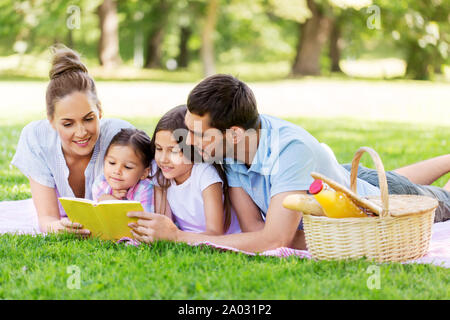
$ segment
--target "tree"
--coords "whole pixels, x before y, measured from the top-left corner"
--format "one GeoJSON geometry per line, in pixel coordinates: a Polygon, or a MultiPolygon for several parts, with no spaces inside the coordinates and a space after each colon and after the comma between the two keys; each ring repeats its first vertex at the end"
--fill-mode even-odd
{"type": "Polygon", "coordinates": [[[0,42],[7,47],[12,48],[15,42],[22,42],[26,47],[27,52],[45,49],[57,42],[66,43],[72,32],[67,22],[68,17],[67,8],[71,6],[68,0],[56,2],[48,0],[36,1],[21,1],[13,2],[5,0],[0,2],[0,42]]]}
{"type": "Polygon", "coordinates": [[[333,18],[328,15],[326,5],[319,5],[313,0],[307,0],[308,7],[311,12],[311,17],[303,24],[299,25],[299,40],[296,57],[292,69],[292,75],[319,75],[321,71],[320,68],[320,57],[323,47],[328,40],[333,22],[333,18]]]}
{"type": "Polygon", "coordinates": [[[359,22],[358,19],[360,15],[357,11],[371,3],[371,0],[307,0],[307,7],[311,13],[309,18],[305,22],[301,22],[299,26],[299,39],[297,49],[297,54],[293,64],[292,71],[292,75],[319,75],[321,72],[320,58],[326,47],[330,61],[330,71],[337,72],[341,71],[339,64],[341,57],[341,41],[343,29],[348,25],[352,25],[353,29],[358,29],[359,22]],[[328,49],[325,45],[328,44],[328,49]]]}
{"type": "MultiPolygon", "coordinates": [[[[153,69],[161,68],[165,59],[174,57],[172,41],[169,48],[167,45],[167,38],[173,39],[179,29],[178,24],[180,20],[184,20],[184,16],[188,15],[183,10],[188,11],[187,5],[190,0],[155,0],[151,1],[141,0],[131,0],[127,1],[119,2],[119,11],[124,18],[122,23],[121,36],[127,43],[131,44],[131,39],[134,39],[134,51],[141,51],[141,43],[143,43],[143,67],[153,69]]],[[[132,53],[131,47],[122,49],[136,58],[136,52],[132,53]]]]}
{"type": "Polygon", "coordinates": [[[202,39],[201,56],[203,67],[204,77],[211,75],[216,73],[215,69],[214,46],[214,41],[213,36],[217,20],[218,0],[210,0],[207,5],[205,19],[204,24],[202,30],[202,39]]]}
{"type": "Polygon", "coordinates": [[[341,54],[341,50],[339,41],[341,37],[341,21],[338,16],[331,22],[331,28],[329,42],[329,55],[331,62],[330,71],[335,72],[341,72],[340,64],[341,54]]]}
{"type": "Polygon", "coordinates": [[[340,63],[343,48],[342,41],[349,38],[355,47],[356,42],[359,46],[364,42],[364,38],[367,37],[367,25],[365,11],[361,9],[370,5],[372,0],[347,1],[349,0],[329,0],[333,17],[329,37],[329,49],[328,53],[330,60],[330,72],[341,72],[340,63]]]}
{"type": "Polygon", "coordinates": [[[161,67],[161,62],[162,50],[161,45],[164,37],[164,33],[166,28],[169,21],[169,13],[171,9],[172,5],[171,0],[157,0],[151,7],[150,11],[146,12],[146,16],[144,19],[151,23],[150,30],[147,37],[145,68],[157,68],[161,67]]]}
{"type": "Polygon", "coordinates": [[[200,1],[185,0],[183,1],[177,1],[177,4],[174,8],[174,13],[177,18],[174,24],[174,30],[178,31],[178,51],[176,57],[178,67],[183,68],[187,68],[189,64],[192,55],[190,51],[189,42],[193,35],[197,35],[199,32],[199,25],[195,22],[203,15],[204,4],[200,1]]]}
{"type": "Polygon", "coordinates": [[[381,13],[383,24],[382,28],[385,36],[391,38],[399,49],[403,51],[407,65],[406,72],[407,77],[420,80],[432,79],[436,70],[439,70],[444,61],[449,61],[450,53],[450,26],[448,19],[450,12],[450,2],[437,0],[430,3],[423,1],[416,1],[410,0],[398,1],[378,0],[374,3],[381,8],[381,13]]]}
{"type": "Polygon", "coordinates": [[[179,48],[179,52],[177,58],[177,63],[180,68],[186,68],[188,67],[190,55],[189,54],[188,42],[192,33],[192,28],[188,25],[183,25],[185,26],[180,26],[180,33],[179,48]]]}
{"type": "Polygon", "coordinates": [[[121,63],[119,52],[119,40],[118,31],[119,25],[117,13],[117,3],[113,0],[104,0],[102,4],[98,7],[98,12],[100,23],[99,55],[99,60],[101,65],[107,68],[114,67],[121,63]]]}

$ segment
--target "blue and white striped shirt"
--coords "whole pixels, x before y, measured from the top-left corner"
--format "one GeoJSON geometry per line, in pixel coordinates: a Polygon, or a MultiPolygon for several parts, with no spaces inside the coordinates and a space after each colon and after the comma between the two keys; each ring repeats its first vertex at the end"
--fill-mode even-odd
{"type": "MultiPolygon", "coordinates": [[[[24,175],[45,186],[56,189],[57,195],[63,197],[76,197],[68,182],[69,172],[62,150],[60,138],[56,131],[52,128],[48,120],[39,120],[32,122],[25,126],[21,133],[16,152],[11,163],[19,169],[24,175]]],[[[103,173],[103,162],[106,150],[115,134],[119,132],[121,128],[134,128],[131,124],[123,120],[115,119],[100,119],[100,134],[95,146],[91,159],[85,171],[85,199],[92,199],[92,186],[94,181],[97,176],[103,173]]]]}

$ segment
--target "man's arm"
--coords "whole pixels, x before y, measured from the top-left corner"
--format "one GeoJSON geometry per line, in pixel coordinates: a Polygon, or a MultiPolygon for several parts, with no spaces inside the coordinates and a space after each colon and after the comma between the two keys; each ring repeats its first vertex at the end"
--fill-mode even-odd
{"type": "Polygon", "coordinates": [[[236,213],[237,218],[239,222],[242,232],[249,232],[256,231],[260,230],[264,228],[265,223],[262,217],[259,209],[244,189],[240,187],[231,187],[229,190],[230,201],[233,208],[236,213]]]}
{"type": "Polygon", "coordinates": [[[282,206],[283,199],[288,195],[293,194],[304,193],[304,191],[282,192],[272,197],[266,217],[266,222],[263,229],[257,231],[217,236],[200,234],[182,231],[177,228],[171,220],[164,216],[156,214],[144,212],[132,212],[128,213],[128,217],[136,217],[140,219],[136,222],[129,225],[132,229],[132,232],[136,239],[145,242],[152,242],[155,240],[166,240],[179,242],[192,243],[208,241],[218,245],[231,247],[250,252],[261,252],[281,247],[291,246],[296,235],[297,229],[301,218],[301,214],[292,210],[287,209],[282,206]]]}

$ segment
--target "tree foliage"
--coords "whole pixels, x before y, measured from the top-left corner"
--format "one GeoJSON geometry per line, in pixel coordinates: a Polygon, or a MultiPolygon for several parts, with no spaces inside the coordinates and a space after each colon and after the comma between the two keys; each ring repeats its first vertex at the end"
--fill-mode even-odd
{"type": "Polygon", "coordinates": [[[428,79],[433,77],[435,70],[439,72],[442,64],[449,61],[450,53],[450,0],[444,0],[419,1],[407,0],[390,1],[386,0],[376,0],[375,4],[379,5],[382,9],[381,14],[384,33],[399,49],[403,51],[407,65],[407,76],[416,79],[428,79]]]}
{"type": "MultiPolygon", "coordinates": [[[[288,61],[294,66],[300,58],[303,65],[311,65],[313,60],[318,71],[339,71],[339,60],[346,57],[355,57],[374,48],[391,47],[401,54],[407,63],[407,76],[416,79],[430,79],[445,64],[449,64],[450,48],[450,0],[270,0],[217,0],[218,7],[216,21],[210,35],[212,45],[211,54],[216,63],[223,65],[246,62],[269,62],[288,61]],[[317,33],[318,39],[307,34],[306,25],[314,18],[311,4],[316,8],[326,23],[329,30],[317,33]],[[315,49],[306,54],[299,51],[312,46],[320,37],[320,47],[316,44],[315,49]],[[372,29],[374,18],[379,25],[372,29]]],[[[205,47],[205,24],[209,0],[129,0],[116,2],[119,21],[120,56],[125,63],[133,63],[138,67],[165,68],[167,61],[177,61],[180,67],[187,67],[193,62],[205,63],[200,50],[205,47]]],[[[0,54],[5,55],[16,53],[40,53],[56,42],[62,42],[80,51],[93,59],[97,57],[100,35],[98,8],[103,0],[63,0],[59,1],[43,0],[0,0],[0,54]],[[79,26],[67,27],[79,18],[79,26]]]]}

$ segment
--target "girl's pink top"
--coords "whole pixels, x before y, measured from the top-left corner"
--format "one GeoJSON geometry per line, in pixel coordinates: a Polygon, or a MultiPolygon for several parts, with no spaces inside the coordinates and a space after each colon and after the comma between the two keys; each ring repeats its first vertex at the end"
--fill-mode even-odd
{"type": "MultiPolygon", "coordinates": [[[[141,180],[135,185],[129,189],[126,196],[126,200],[139,201],[143,207],[146,212],[154,212],[154,186],[153,182],[149,179],[144,179],[146,180],[141,180]]],[[[110,187],[103,174],[95,179],[92,189],[92,195],[94,201],[98,201],[99,197],[104,194],[112,195],[112,188],[110,187]]]]}

